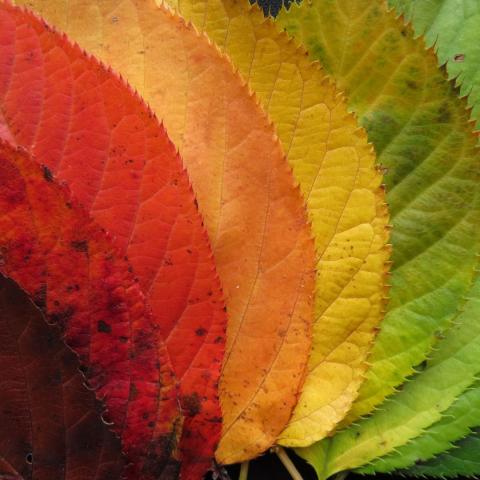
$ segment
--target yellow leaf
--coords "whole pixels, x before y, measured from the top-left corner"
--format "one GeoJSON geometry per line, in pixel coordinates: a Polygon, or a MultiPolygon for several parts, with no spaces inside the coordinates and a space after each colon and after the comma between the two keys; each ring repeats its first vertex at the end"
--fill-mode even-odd
{"type": "Polygon", "coordinates": [[[225,464],[252,458],[270,446],[288,422],[302,382],[311,342],[314,280],[314,247],[302,199],[274,132],[265,115],[229,63],[207,39],[164,8],[157,8],[152,0],[29,0],[20,3],[32,7],[82,46],[119,71],[144,97],[164,123],[169,134],[179,149],[188,170],[213,246],[218,271],[224,288],[229,316],[226,353],[220,391],[224,420],[222,437],[217,453],[218,460],[225,464]]]}
{"type": "Polygon", "coordinates": [[[233,0],[166,0],[169,4],[211,38],[228,55],[255,92],[276,126],[279,137],[307,202],[316,242],[317,266],[314,338],[308,373],[301,397],[289,425],[279,438],[278,443],[289,446],[307,446],[328,434],[345,415],[356,397],[367,367],[365,361],[384,309],[385,263],[388,257],[386,224],[388,220],[380,174],[376,169],[373,149],[367,143],[365,131],[358,126],[354,117],[348,113],[344,100],[318,64],[312,64],[305,53],[258,11],[233,0]]]}

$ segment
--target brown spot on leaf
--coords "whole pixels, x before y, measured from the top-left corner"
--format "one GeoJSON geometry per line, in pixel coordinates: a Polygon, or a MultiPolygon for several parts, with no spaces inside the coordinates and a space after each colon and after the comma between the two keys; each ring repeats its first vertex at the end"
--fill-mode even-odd
{"type": "Polygon", "coordinates": [[[97,324],[97,331],[103,333],[107,333],[107,334],[111,333],[112,330],[110,324],[109,324],[102,320],[99,320],[97,324]]]}
{"type": "Polygon", "coordinates": [[[201,412],[202,408],[201,407],[201,403],[199,395],[196,392],[190,395],[186,395],[181,397],[181,405],[182,409],[186,412],[186,414],[190,416],[194,416],[201,412]]]}
{"type": "Polygon", "coordinates": [[[85,240],[82,240],[78,241],[72,241],[71,244],[72,248],[80,252],[88,253],[88,242],[85,240]]]}

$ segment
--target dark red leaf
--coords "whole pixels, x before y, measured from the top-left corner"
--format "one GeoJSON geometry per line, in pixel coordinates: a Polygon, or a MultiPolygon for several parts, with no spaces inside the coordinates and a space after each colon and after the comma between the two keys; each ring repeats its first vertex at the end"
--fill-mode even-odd
{"type": "Polygon", "coordinates": [[[53,182],[47,170],[38,166],[26,153],[0,142],[0,271],[17,282],[33,299],[36,305],[44,311],[48,322],[57,324],[64,329],[66,341],[78,354],[82,364],[88,366],[85,373],[98,398],[103,399],[108,409],[108,420],[114,422],[113,428],[120,436],[129,460],[134,462],[130,478],[156,478],[163,469],[170,468],[170,454],[175,444],[179,422],[175,384],[168,357],[154,327],[149,310],[145,306],[144,297],[130,270],[129,265],[119,254],[105,234],[68,195],[67,190],[53,182]]]}
{"type": "Polygon", "coordinates": [[[0,276],[0,364],[2,368],[0,379],[0,478],[34,480],[120,480],[124,465],[120,443],[101,420],[102,406],[84,385],[84,379],[78,370],[79,364],[77,357],[61,340],[60,332],[57,327],[47,325],[41,313],[30,301],[25,293],[11,281],[0,276]]]}
{"type": "Polygon", "coordinates": [[[194,196],[180,159],[162,127],[147,108],[121,80],[31,15],[4,4],[0,11],[0,103],[2,111],[0,134],[26,148],[59,179],[67,181],[73,194],[86,208],[95,220],[113,235],[115,242],[128,257],[152,308],[155,320],[166,343],[175,372],[180,381],[182,405],[186,415],[181,450],[186,464],[197,462],[196,472],[202,472],[209,466],[220,435],[221,419],[217,387],[224,350],[226,315],[209,243],[194,201],[194,196]]]}

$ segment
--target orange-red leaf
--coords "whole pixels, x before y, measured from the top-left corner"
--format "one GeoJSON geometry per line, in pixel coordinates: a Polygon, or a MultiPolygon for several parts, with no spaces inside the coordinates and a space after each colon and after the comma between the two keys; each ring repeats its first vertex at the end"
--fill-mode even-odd
{"type": "Polygon", "coordinates": [[[77,356],[61,342],[59,328],[47,325],[40,311],[31,303],[26,294],[11,281],[0,276],[0,363],[2,370],[0,381],[0,479],[28,479],[105,480],[119,479],[124,467],[119,441],[101,420],[102,406],[84,385],[84,379],[78,370],[79,364],[77,356]]]}
{"type": "Polygon", "coordinates": [[[0,101],[4,136],[25,147],[51,170],[56,177],[67,182],[72,192],[97,222],[114,236],[114,241],[128,257],[154,314],[154,318],[166,343],[181,390],[181,400],[186,416],[181,446],[186,468],[194,461],[194,479],[209,467],[220,434],[221,418],[217,388],[223,354],[226,315],[209,243],[182,162],[162,127],[143,103],[121,80],[30,14],[4,5],[0,12],[0,101]]]}
{"type": "Polygon", "coordinates": [[[90,384],[108,408],[108,418],[114,422],[113,428],[121,437],[124,449],[133,465],[130,478],[154,479],[166,468],[172,468],[169,457],[177,434],[178,415],[175,385],[167,354],[158,337],[139,286],[129,269],[129,265],[112,246],[105,233],[86,215],[84,211],[69,199],[67,190],[54,183],[49,170],[40,167],[23,152],[16,150],[4,143],[0,144],[0,272],[16,281],[33,299],[36,305],[44,311],[48,321],[64,328],[66,341],[78,354],[90,384]]]}
{"type": "Polygon", "coordinates": [[[223,434],[216,454],[218,461],[230,463],[254,457],[272,445],[287,423],[297,399],[310,347],[313,317],[312,304],[315,258],[311,230],[306,221],[304,205],[274,131],[261,108],[230,63],[208,40],[180,18],[157,6],[155,0],[18,0],[40,13],[82,46],[119,71],[135,87],[164,122],[169,135],[178,147],[190,175],[213,247],[217,267],[225,294],[228,312],[227,353],[220,385],[220,396],[224,412],[223,434]]]}

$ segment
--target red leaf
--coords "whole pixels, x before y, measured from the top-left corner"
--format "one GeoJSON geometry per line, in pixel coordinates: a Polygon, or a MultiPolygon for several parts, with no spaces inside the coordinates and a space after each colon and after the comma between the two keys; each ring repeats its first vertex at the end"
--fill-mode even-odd
{"type": "Polygon", "coordinates": [[[14,280],[33,297],[34,301],[45,313],[48,322],[59,324],[65,331],[65,340],[79,355],[81,363],[88,366],[85,373],[98,398],[103,399],[108,409],[108,418],[114,422],[113,428],[120,436],[129,460],[134,462],[130,478],[156,478],[159,472],[170,466],[169,458],[177,433],[178,414],[174,379],[170,369],[168,356],[157,335],[140,289],[129,270],[128,264],[118,253],[102,230],[75,204],[69,200],[67,190],[53,182],[48,170],[40,167],[23,152],[14,150],[6,144],[0,144],[0,272],[14,280]]]}
{"type": "Polygon", "coordinates": [[[121,455],[120,443],[101,421],[102,406],[84,386],[84,379],[78,370],[79,364],[77,356],[61,342],[59,329],[46,324],[41,313],[14,283],[0,276],[0,362],[2,369],[0,384],[0,478],[30,479],[103,480],[119,479],[124,467],[124,461],[121,455]]]}
{"type": "Polygon", "coordinates": [[[29,150],[61,180],[66,180],[75,196],[98,222],[112,234],[116,243],[128,257],[139,279],[169,352],[175,372],[180,381],[182,403],[186,416],[181,448],[186,465],[193,461],[197,465],[192,474],[197,479],[210,464],[221,431],[221,414],[218,400],[217,387],[224,350],[226,315],[209,243],[194,201],[194,196],[181,161],[165,132],[145,105],[115,76],[31,15],[3,4],[0,14],[0,96],[5,134],[29,150]]]}

